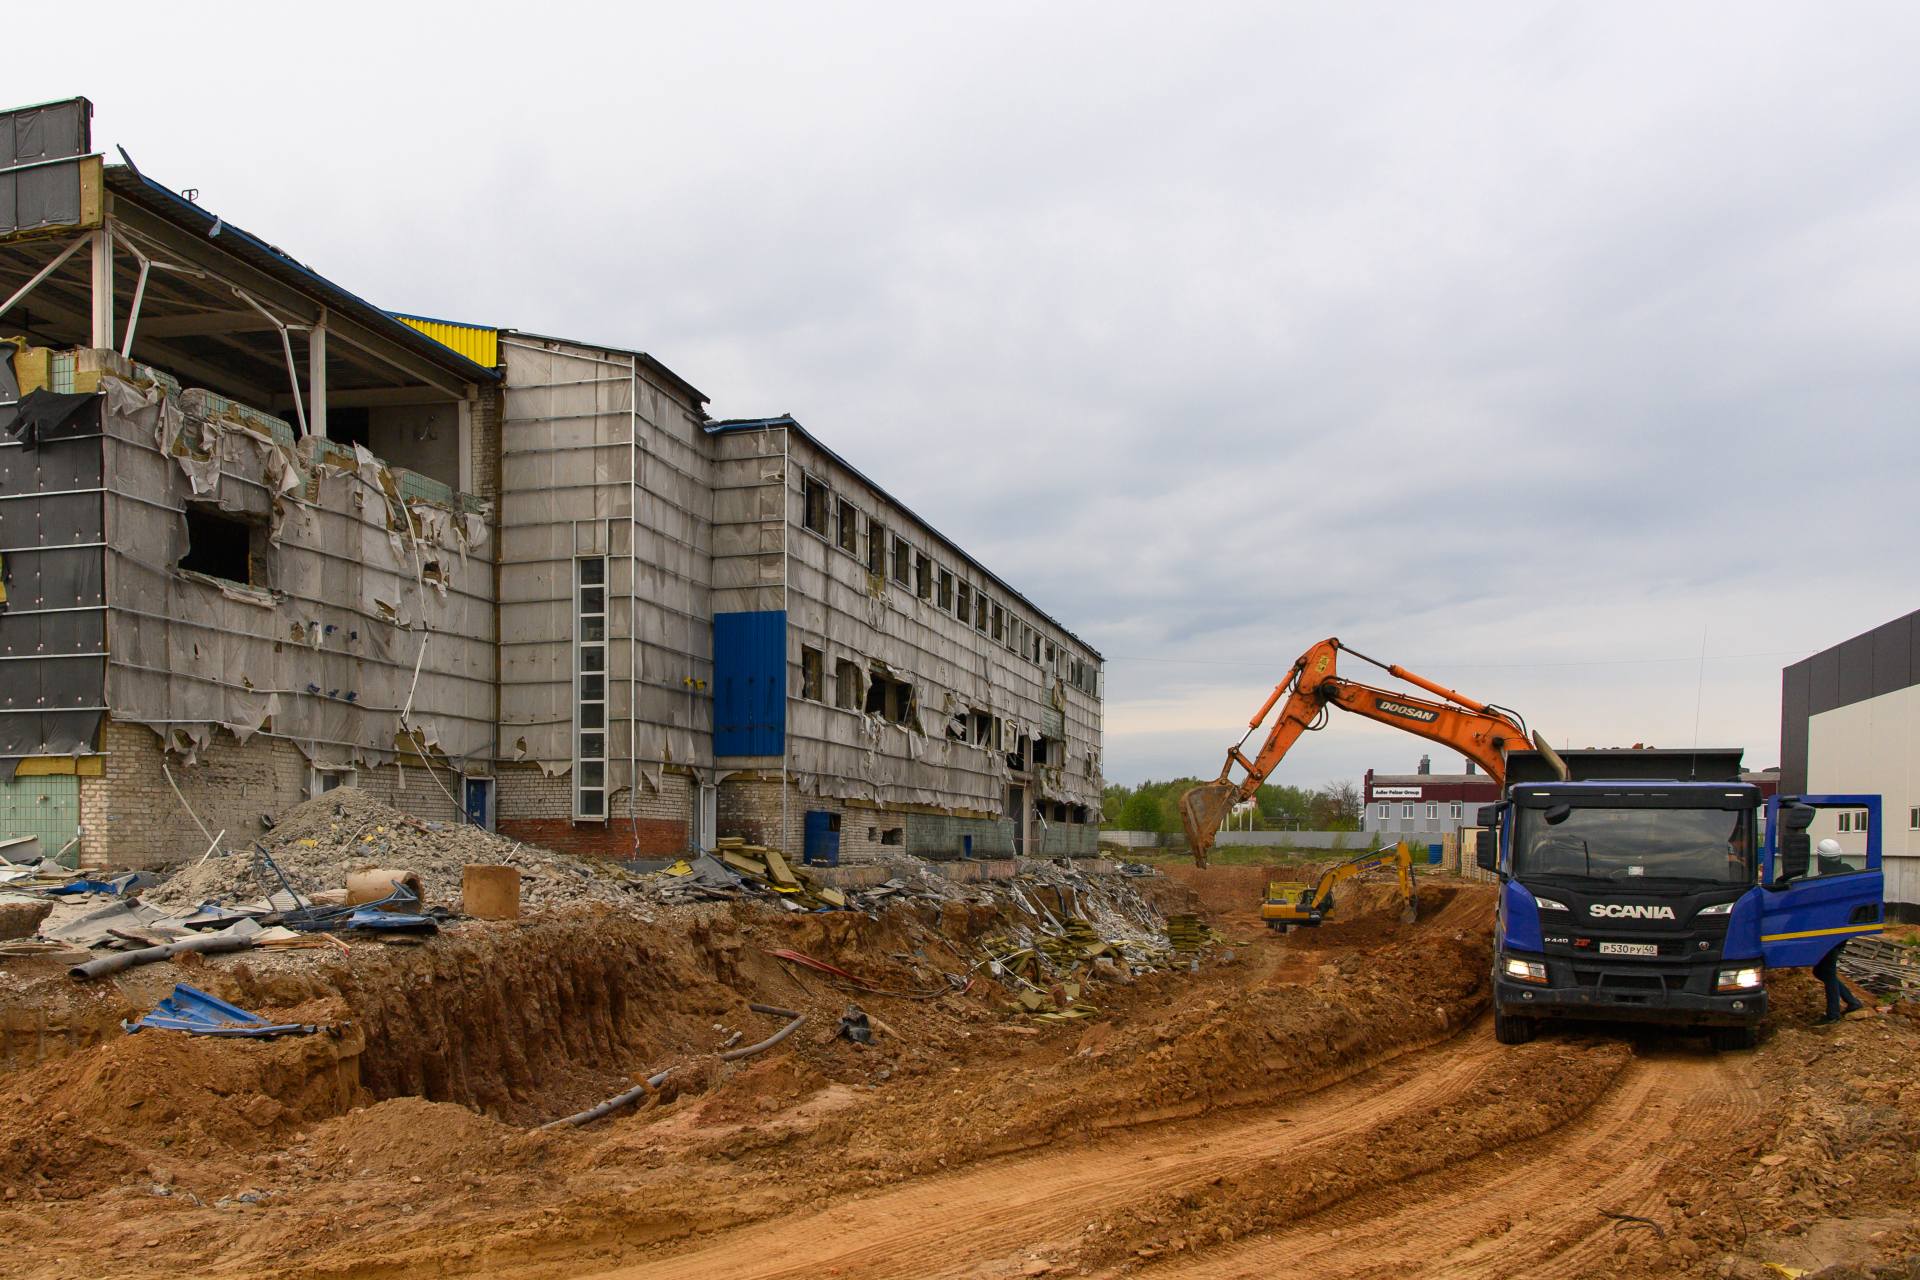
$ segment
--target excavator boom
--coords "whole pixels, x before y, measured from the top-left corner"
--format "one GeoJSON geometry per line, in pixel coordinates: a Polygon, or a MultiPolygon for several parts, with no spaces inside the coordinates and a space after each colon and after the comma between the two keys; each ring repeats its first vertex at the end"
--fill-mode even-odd
{"type": "MultiPolygon", "coordinates": [[[[1480,766],[1498,786],[1505,786],[1505,750],[1529,745],[1529,734],[1517,713],[1470,698],[1395,665],[1379,663],[1329,637],[1304,653],[1251,719],[1247,734],[1229,750],[1218,780],[1183,792],[1178,804],[1189,847],[1197,864],[1205,867],[1209,851],[1225,817],[1235,805],[1251,797],[1302,734],[1322,727],[1331,706],[1399,728],[1456,750],[1480,766]],[[1404,694],[1347,680],[1337,673],[1338,656],[1343,650],[1429,693],[1432,698],[1404,694]],[[1258,754],[1250,759],[1241,750],[1278,705],[1280,709],[1258,754]]],[[[1559,759],[1537,733],[1530,742],[1552,760],[1559,759]]]]}

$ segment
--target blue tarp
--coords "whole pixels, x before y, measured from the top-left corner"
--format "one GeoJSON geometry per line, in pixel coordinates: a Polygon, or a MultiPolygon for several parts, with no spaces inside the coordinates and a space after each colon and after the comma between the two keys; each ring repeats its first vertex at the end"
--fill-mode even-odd
{"type": "Polygon", "coordinates": [[[188,984],[175,984],[173,992],[149,1013],[137,1020],[123,1024],[130,1034],[145,1028],[182,1031],[192,1034],[265,1038],[290,1034],[311,1034],[320,1029],[312,1024],[270,1024],[262,1017],[239,1008],[188,984]]]}

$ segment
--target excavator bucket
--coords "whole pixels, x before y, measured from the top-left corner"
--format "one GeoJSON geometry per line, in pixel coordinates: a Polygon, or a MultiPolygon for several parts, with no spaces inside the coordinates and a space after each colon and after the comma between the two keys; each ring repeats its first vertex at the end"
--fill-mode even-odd
{"type": "Polygon", "coordinates": [[[1207,854],[1222,823],[1235,802],[1236,788],[1228,783],[1217,782],[1190,788],[1179,797],[1179,810],[1189,848],[1198,866],[1207,866],[1207,854]]]}
{"type": "Polygon", "coordinates": [[[1410,896],[1407,900],[1401,914],[1401,922],[1408,924],[1415,923],[1418,918],[1416,898],[1410,896]]]}

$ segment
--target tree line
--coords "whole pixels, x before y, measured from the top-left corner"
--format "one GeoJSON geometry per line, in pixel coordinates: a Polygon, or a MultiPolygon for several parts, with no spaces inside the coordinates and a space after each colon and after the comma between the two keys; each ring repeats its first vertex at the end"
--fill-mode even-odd
{"type": "MultiPolygon", "coordinates": [[[[1251,825],[1253,830],[1292,830],[1359,831],[1362,814],[1362,792],[1354,782],[1339,782],[1312,789],[1272,784],[1261,785],[1255,796],[1251,825]]],[[[1110,829],[1173,833],[1182,830],[1176,801],[1187,788],[1200,784],[1200,779],[1190,777],[1165,781],[1146,781],[1133,788],[1114,783],[1105,786],[1102,827],[1110,829]]],[[[1232,823],[1237,828],[1248,821],[1245,816],[1236,815],[1232,823]]]]}

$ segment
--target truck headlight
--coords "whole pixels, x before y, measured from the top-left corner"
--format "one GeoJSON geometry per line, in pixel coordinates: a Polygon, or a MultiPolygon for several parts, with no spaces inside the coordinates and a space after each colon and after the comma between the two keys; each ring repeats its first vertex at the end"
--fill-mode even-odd
{"type": "Polygon", "coordinates": [[[1703,916],[1709,916],[1730,915],[1735,904],[1731,902],[1708,905],[1700,910],[1696,915],[1703,916]]]}
{"type": "Polygon", "coordinates": [[[1717,976],[1716,990],[1721,992],[1754,990],[1762,987],[1764,982],[1763,971],[1760,967],[1753,966],[1720,970],[1717,976]]]}
{"type": "Polygon", "coordinates": [[[1544,984],[1548,981],[1547,970],[1545,963],[1512,958],[1505,960],[1504,968],[1506,976],[1521,981],[1533,983],[1544,984]]]}
{"type": "Polygon", "coordinates": [[[1564,911],[1570,910],[1565,904],[1555,900],[1535,895],[1536,907],[1543,910],[1564,911]]]}

